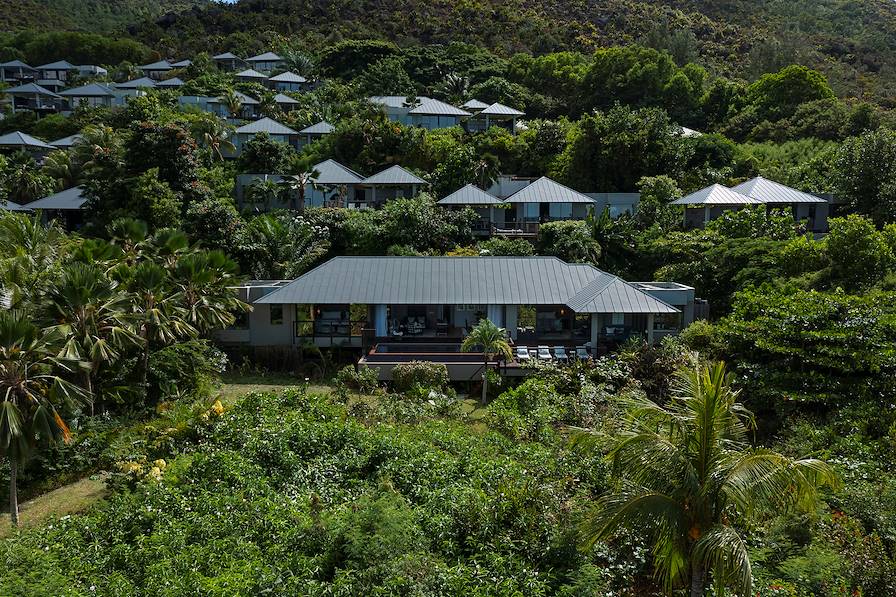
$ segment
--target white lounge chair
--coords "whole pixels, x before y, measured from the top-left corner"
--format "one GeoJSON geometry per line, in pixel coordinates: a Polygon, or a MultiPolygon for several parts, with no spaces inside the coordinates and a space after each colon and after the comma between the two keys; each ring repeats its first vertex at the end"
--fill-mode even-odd
{"type": "Polygon", "coordinates": [[[528,347],[524,346],[516,346],[516,357],[517,361],[522,362],[530,360],[530,356],[528,347]]]}
{"type": "Polygon", "coordinates": [[[576,346],[576,358],[580,360],[587,360],[591,358],[591,356],[589,352],[585,346],[576,346]]]}
{"type": "Polygon", "coordinates": [[[561,346],[555,346],[553,349],[553,355],[555,359],[559,361],[568,362],[568,355],[566,352],[565,347],[561,346]]]}
{"type": "Polygon", "coordinates": [[[537,351],[537,355],[539,360],[548,361],[553,360],[548,346],[538,346],[537,351]]]}

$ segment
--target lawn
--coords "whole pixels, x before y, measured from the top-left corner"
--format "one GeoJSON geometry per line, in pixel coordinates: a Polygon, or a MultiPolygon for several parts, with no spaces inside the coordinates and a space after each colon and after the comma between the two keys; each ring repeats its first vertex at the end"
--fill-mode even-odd
{"type": "MultiPolygon", "coordinates": [[[[59,517],[76,513],[86,509],[104,497],[107,492],[103,474],[89,477],[59,488],[42,495],[30,501],[20,504],[20,526],[27,527],[39,524],[51,517],[59,517]]],[[[4,538],[11,533],[13,529],[8,514],[4,513],[0,522],[0,538],[4,538]]]]}

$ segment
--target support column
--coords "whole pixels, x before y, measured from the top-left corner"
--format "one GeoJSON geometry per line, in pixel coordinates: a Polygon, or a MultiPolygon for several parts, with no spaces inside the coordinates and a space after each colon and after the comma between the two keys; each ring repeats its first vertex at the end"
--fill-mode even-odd
{"type": "Polygon", "coordinates": [[[507,305],[505,308],[505,318],[506,320],[505,325],[508,331],[509,336],[515,341],[517,339],[518,331],[518,305],[507,305]]]}
{"type": "Polygon", "coordinates": [[[711,207],[707,206],[705,207],[704,208],[704,224],[706,224],[710,222],[711,218],[711,207]]]}
{"type": "Polygon", "coordinates": [[[591,334],[590,338],[592,355],[596,356],[597,352],[599,332],[602,321],[602,315],[595,313],[591,315],[591,334]]]}
{"type": "Polygon", "coordinates": [[[647,340],[649,345],[654,345],[654,328],[655,314],[651,313],[647,315],[647,340]]]}
{"type": "Polygon", "coordinates": [[[375,304],[373,307],[374,323],[375,333],[377,337],[385,337],[388,335],[387,322],[387,305],[383,304],[375,304]]]}
{"type": "Polygon", "coordinates": [[[498,327],[504,327],[504,320],[503,305],[487,305],[487,318],[498,327]]]}

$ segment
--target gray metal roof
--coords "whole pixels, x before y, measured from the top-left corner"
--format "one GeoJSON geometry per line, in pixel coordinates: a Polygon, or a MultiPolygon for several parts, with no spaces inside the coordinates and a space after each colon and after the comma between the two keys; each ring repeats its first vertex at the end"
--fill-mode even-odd
{"type": "Polygon", "coordinates": [[[8,200],[0,200],[0,210],[13,211],[29,211],[29,208],[23,206],[19,204],[7,199],[8,200]]]}
{"type": "Polygon", "coordinates": [[[172,68],[185,68],[191,66],[192,62],[191,60],[187,59],[171,63],[172,68]]]}
{"type": "Polygon", "coordinates": [[[581,203],[594,204],[593,199],[546,177],[541,177],[518,191],[505,200],[509,203],[581,203]]]}
{"type": "Polygon", "coordinates": [[[49,144],[55,147],[60,149],[72,147],[77,141],[83,138],[81,134],[75,134],[59,139],[50,142],[49,144]]]}
{"type": "Polygon", "coordinates": [[[325,121],[321,121],[303,129],[298,132],[305,134],[327,134],[331,133],[335,130],[335,126],[325,121]]]}
{"type": "Polygon", "coordinates": [[[14,95],[41,95],[55,98],[59,98],[59,95],[35,83],[30,83],[21,85],[3,90],[4,93],[14,95]]]}
{"type": "Polygon", "coordinates": [[[443,205],[475,205],[479,206],[486,205],[498,205],[503,202],[499,199],[489,194],[473,184],[467,184],[467,185],[450,194],[439,201],[438,204],[443,205]]]}
{"type": "Polygon", "coordinates": [[[65,90],[60,92],[59,95],[64,96],[87,97],[115,97],[113,91],[108,87],[104,85],[96,83],[92,83],[87,85],[77,87],[65,90]]]}
{"type": "Polygon", "coordinates": [[[273,97],[275,103],[282,104],[299,104],[299,101],[289,96],[282,93],[278,93],[273,97]]]}
{"type": "Polygon", "coordinates": [[[312,170],[317,172],[315,182],[321,185],[329,185],[356,184],[362,182],[363,176],[347,167],[331,159],[328,159],[313,166],[312,170]]]}
{"type": "Polygon", "coordinates": [[[37,79],[36,84],[42,87],[51,87],[49,86],[58,87],[64,87],[66,84],[58,79],[37,79]]]}
{"type": "Polygon", "coordinates": [[[121,83],[115,84],[115,87],[121,89],[134,89],[143,87],[152,88],[156,86],[156,81],[147,77],[143,77],[132,80],[121,83]]]}
{"type": "Polygon", "coordinates": [[[465,109],[471,110],[475,110],[479,111],[489,107],[489,104],[487,104],[474,98],[467,101],[461,107],[465,109]]]}
{"type": "Polygon", "coordinates": [[[78,68],[78,67],[65,60],[58,61],[42,65],[35,68],[38,70],[73,70],[78,68]]]}
{"type": "Polygon", "coordinates": [[[0,146],[5,147],[25,147],[54,150],[54,147],[34,137],[19,131],[17,131],[0,136],[0,146]]]}
{"type": "Polygon", "coordinates": [[[247,124],[236,129],[236,134],[253,134],[265,132],[270,134],[279,135],[297,135],[298,132],[270,118],[265,117],[257,121],[247,124]]]}
{"type": "Polygon", "coordinates": [[[13,60],[6,62],[0,63],[0,68],[19,68],[33,70],[37,70],[20,60],[13,60]]]}
{"type": "Polygon", "coordinates": [[[240,72],[235,75],[235,77],[251,78],[258,79],[268,79],[267,75],[265,75],[255,70],[250,68],[240,72]]]}
{"type": "Polygon", "coordinates": [[[782,184],[764,178],[760,176],[752,179],[733,187],[733,190],[758,200],[759,202],[769,204],[820,203],[827,203],[825,199],[792,188],[782,184]]]}
{"type": "Polygon", "coordinates": [[[287,71],[271,77],[269,80],[275,82],[302,83],[308,82],[306,78],[293,72],[287,71]]]}
{"type": "Polygon", "coordinates": [[[387,169],[364,179],[363,183],[367,185],[427,185],[426,181],[423,180],[399,165],[395,165],[387,169]]]}
{"type": "Polygon", "coordinates": [[[520,305],[565,305],[580,313],[676,313],[677,309],[613,276],[589,265],[568,264],[554,257],[335,257],[283,287],[254,301],[263,304],[437,304],[520,305]],[[577,305],[578,311],[570,303],[577,305]]]}
{"type": "Polygon", "coordinates": [[[166,60],[163,60],[140,66],[139,68],[142,70],[156,70],[160,71],[169,70],[172,68],[172,64],[166,60]]]}
{"type": "Polygon", "coordinates": [[[234,54],[230,52],[224,52],[226,53],[219,54],[212,57],[213,60],[234,60],[232,59],[240,60],[240,58],[234,54]]]}
{"type": "Polygon", "coordinates": [[[471,114],[466,111],[441,101],[427,98],[409,111],[409,114],[445,116],[470,116],[471,114]]]}
{"type": "Polygon", "coordinates": [[[27,208],[32,210],[43,209],[68,210],[80,210],[86,201],[86,197],[83,196],[83,187],[77,186],[48,196],[28,204],[27,208]]]}
{"type": "MultiPolygon", "coordinates": [[[[390,108],[409,108],[413,106],[407,105],[408,96],[372,96],[368,98],[370,102],[380,104],[390,108]]],[[[432,99],[424,96],[417,96],[416,99],[418,104],[430,99],[432,99]]]]}
{"type": "Polygon", "coordinates": [[[762,202],[742,193],[719,184],[714,184],[671,202],[672,205],[748,205],[761,204],[762,202]]]}
{"type": "Polygon", "coordinates": [[[496,116],[524,116],[526,113],[496,102],[483,109],[479,113],[483,115],[496,116]]]}
{"type": "Polygon", "coordinates": [[[278,55],[273,52],[267,52],[262,54],[245,59],[248,62],[255,62],[278,61],[283,59],[278,55]]]}
{"type": "Polygon", "coordinates": [[[179,78],[175,77],[161,81],[156,85],[159,87],[179,87],[185,85],[184,81],[179,78]]]}

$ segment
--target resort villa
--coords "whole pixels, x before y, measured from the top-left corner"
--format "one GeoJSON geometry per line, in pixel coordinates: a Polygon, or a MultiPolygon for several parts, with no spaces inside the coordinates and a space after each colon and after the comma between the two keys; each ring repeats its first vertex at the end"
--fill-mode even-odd
{"type": "MultiPolygon", "coordinates": [[[[631,336],[640,336],[651,343],[688,325],[696,314],[693,288],[673,283],[630,283],[589,265],[566,263],[554,257],[335,257],[293,281],[254,281],[236,289],[242,300],[252,303],[254,309],[237,325],[218,334],[216,340],[225,345],[258,348],[316,346],[358,350],[363,364],[379,368],[384,380],[396,363],[412,360],[431,360],[446,363],[454,380],[471,379],[481,365],[482,356],[460,352],[461,341],[483,317],[506,329],[509,339],[518,347],[548,346],[558,354],[578,354],[584,358],[602,353],[631,336]]],[[[529,357],[518,350],[518,359],[505,365],[514,368],[529,357]]]]}

